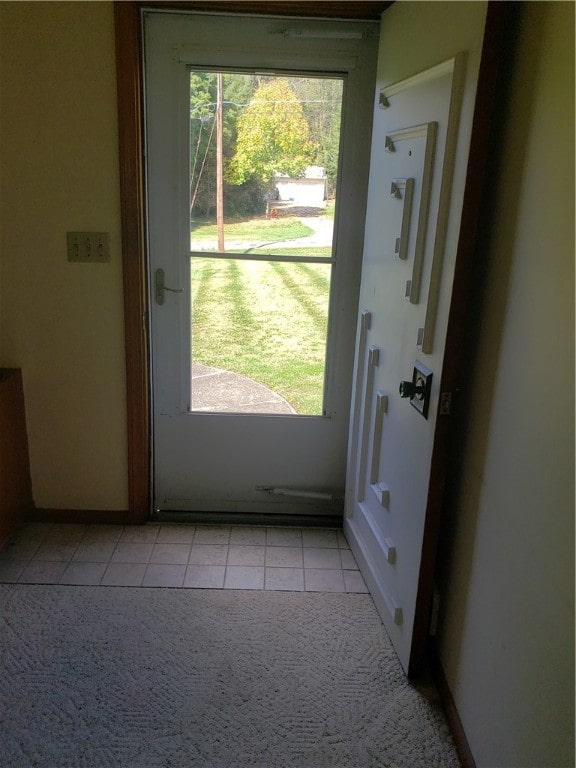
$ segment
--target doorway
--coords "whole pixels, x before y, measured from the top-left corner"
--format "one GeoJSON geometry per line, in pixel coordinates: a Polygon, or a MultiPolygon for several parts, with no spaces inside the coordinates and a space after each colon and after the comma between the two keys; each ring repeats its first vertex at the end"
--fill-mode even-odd
{"type": "MultiPolygon", "coordinates": [[[[412,561],[411,578],[418,581],[415,609],[408,626],[403,608],[381,596],[373,558],[369,558],[354,531],[352,515],[346,522],[353,549],[387,623],[390,604],[399,630],[412,635],[411,643],[401,642],[404,649],[411,645],[404,661],[410,675],[422,665],[429,624],[435,556],[443,489],[446,475],[451,416],[449,395],[460,385],[458,365],[471,263],[474,256],[475,232],[482,189],[486,182],[484,171],[494,96],[509,14],[504,5],[490,4],[476,4],[457,6],[427,6],[424,13],[412,17],[409,6],[396,4],[381,39],[387,58],[386,82],[393,87],[380,89],[379,108],[386,110],[397,84],[414,85],[422,80],[411,76],[432,66],[431,72],[439,75],[456,50],[466,51],[466,80],[478,77],[477,86],[464,91],[461,123],[471,144],[458,140],[454,186],[462,203],[460,215],[451,216],[451,253],[458,259],[448,317],[444,316],[442,334],[448,353],[433,386],[443,397],[434,402],[444,408],[435,428],[430,471],[435,480],[429,485],[425,520],[420,543],[409,553],[412,561]],[[404,47],[407,34],[424,43],[411,49],[414,59],[406,59],[404,47]],[[458,46],[453,35],[446,33],[448,19],[451,30],[458,30],[458,46]],[[434,67],[434,62],[444,61],[439,70],[434,67]],[[463,225],[456,244],[460,220],[463,225]]],[[[138,5],[118,4],[115,8],[118,31],[122,31],[122,43],[118,45],[121,174],[123,201],[124,274],[127,339],[130,510],[133,522],[144,522],[149,514],[149,439],[146,418],[148,401],[146,323],[147,302],[142,289],[146,283],[144,264],[144,215],[140,108],[139,93],[133,86],[142,80],[139,55],[140,27],[138,5]]],[[[360,383],[369,384],[378,405],[377,415],[386,414],[386,393],[374,390],[372,373],[378,363],[378,351],[363,345],[370,327],[371,311],[363,309],[360,319],[358,361],[363,360],[362,350],[369,352],[370,376],[365,378],[363,365],[355,366],[356,392],[360,383]]],[[[370,436],[370,409],[362,408],[362,398],[354,396],[354,424],[363,423],[366,437],[370,436]]],[[[393,550],[385,537],[380,536],[381,552],[387,561],[382,570],[394,565],[393,550]]],[[[379,480],[369,492],[378,491],[382,507],[387,489],[379,480]]],[[[361,463],[373,474],[376,467],[374,457],[361,463]]],[[[350,444],[355,445],[361,431],[353,427],[350,444]]],[[[396,200],[405,199],[402,189],[390,190],[396,200]]],[[[391,133],[398,133],[398,125],[393,125],[391,133]]],[[[419,387],[418,377],[410,383],[419,387]]],[[[408,136],[402,132],[400,142],[408,136]]]]}

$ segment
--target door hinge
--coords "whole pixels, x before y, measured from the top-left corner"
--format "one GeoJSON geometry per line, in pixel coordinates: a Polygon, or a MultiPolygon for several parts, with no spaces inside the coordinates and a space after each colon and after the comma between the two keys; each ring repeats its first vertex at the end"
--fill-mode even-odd
{"type": "Polygon", "coordinates": [[[452,399],[452,392],[441,392],[439,412],[441,416],[451,415],[452,399]]]}
{"type": "Polygon", "coordinates": [[[435,637],[437,634],[439,617],[440,609],[440,593],[436,585],[433,590],[431,612],[430,616],[429,635],[435,637]]]}

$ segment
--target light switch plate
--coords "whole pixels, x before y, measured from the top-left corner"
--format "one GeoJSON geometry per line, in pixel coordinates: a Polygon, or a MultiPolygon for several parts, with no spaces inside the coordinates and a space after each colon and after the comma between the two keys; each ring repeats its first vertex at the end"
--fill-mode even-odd
{"type": "Polygon", "coordinates": [[[67,232],[67,257],[70,262],[101,263],[110,262],[109,232],[67,232]]]}

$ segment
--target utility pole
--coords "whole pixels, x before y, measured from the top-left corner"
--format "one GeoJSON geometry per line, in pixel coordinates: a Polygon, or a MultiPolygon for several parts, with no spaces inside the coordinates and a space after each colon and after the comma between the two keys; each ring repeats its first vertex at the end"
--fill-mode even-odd
{"type": "Polygon", "coordinates": [[[216,117],[216,130],[217,134],[216,147],[216,199],[218,252],[222,252],[225,250],[224,241],[223,189],[223,146],[222,105],[223,98],[222,91],[222,73],[217,73],[217,94],[216,117]]]}

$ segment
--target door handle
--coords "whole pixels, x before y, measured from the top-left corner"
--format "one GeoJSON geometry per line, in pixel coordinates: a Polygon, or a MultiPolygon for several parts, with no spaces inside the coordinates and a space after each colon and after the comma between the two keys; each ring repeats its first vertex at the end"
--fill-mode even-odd
{"type": "Polygon", "coordinates": [[[399,388],[400,397],[409,399],[410,403],[423,417],[427,419],[431,394],[432,372],[419,362],[415,360],[411,382],[408,380],[401,381],[399,388]]]}
{"type": "Polygon", "coordinates": [[[425,386],[424,382],[421,378],[417,380],[416,384],[410,381],[401,381],[399,388],[400,397],[405,398],[418,398],[419,400],[423,400],[425,393],[425,386]]]}
{"type": "Polygon", "coordinates": [[[165,275],[164,270],[159,268],[155,272],[155,299],[157,304],[163,305],[165,300],[165,291],[179,294],[184,292],[182,288],[177,289],[169,287],[165,285],[165,275]]]}

